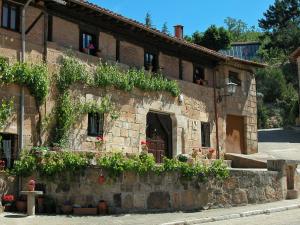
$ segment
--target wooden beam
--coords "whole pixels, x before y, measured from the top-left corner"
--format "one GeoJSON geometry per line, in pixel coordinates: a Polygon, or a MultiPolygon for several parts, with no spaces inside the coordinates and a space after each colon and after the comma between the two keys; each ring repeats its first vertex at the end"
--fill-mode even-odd
{"type": "Polygon", "coordinates": [[[36,24],[41,18],[43,16],[44,12],[41,12],[37,17],[27,29],[25,32],[26,35],[29,33],[36,24]]]}

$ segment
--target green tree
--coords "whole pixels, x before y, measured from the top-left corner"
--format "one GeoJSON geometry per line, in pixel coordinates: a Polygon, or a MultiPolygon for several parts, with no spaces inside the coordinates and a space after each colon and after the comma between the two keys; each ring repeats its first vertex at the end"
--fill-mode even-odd
{"type": "Polygon", "coordinates": [[[213,25],[209,27],[204,33],[200,44],[210,49],[216,50],[217,51],[221,49],[225,49],[229,47],[230,45],[230,35],[228,31],[224,28],[222,27],[218,28],[214,25],[213,25]]]}
{"type": "Polygon", "coordinates": [[[161,31],[166,34],[170,35],[170,31],[169,33],[167,22],[165,22],[162,27],[162,30],[161,31]]]}
{"type": "Polygon", "coordinates": [[[255,26],[253,26],[249,27],[245,22],[240,19],[236,19],[231,17],[227,17],[224,21],[225,24],[227,29],[230,34],[231,41],[236,42],[256,41],[259,41],[259,38],[261,34],[262,33],[258,31],[255,26]]]}
{"type": "Polygon", "coordinates": [[[153,27],[151,15],[148,11],[145,18],[145,25],[150,28],[152,28],[153,27]]]}
{"type": "Polygon", "coordinates": [[[290,54],[290,53],[300,45],[300,0],[276,0],[274,4],[270,6],[268,10],[264,14],[264,18],[259,20],[259,27],[265,32],[266,42],[263,47],[269,53],[273,53],[279,50],[281,52],[286,55],[290,54]]]}

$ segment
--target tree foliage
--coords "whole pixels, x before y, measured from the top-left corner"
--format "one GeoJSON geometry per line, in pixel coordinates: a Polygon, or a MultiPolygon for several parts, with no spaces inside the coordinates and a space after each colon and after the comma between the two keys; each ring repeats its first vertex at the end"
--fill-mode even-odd
{"type": "Polygon", "coordinates": [[[165,22],[162,27],[162,30],[161,31],[166,34],[170,35],[170,32],[169,32],[167,23],[165,22]]]}
{"type": "Polygon", "coordinates": [[[228,31],[224,28],[223,27],[219,27],[219,28],[214,25],[212,25],[203,33],[202,33],[198,31],[194,32],[191,37],[189,36],[185,36],[186,40],[191,42],[208,48],[217,51],[221,49],[225,49],[229,47],[230,45],[230,35],[228,31]]]}
{"type": "Polygon", "coordinates": [[[150,28],[154,27],[153,26],[151,14],[148,12],[146,14],[145,21],[145,25],[150,28]]]}
{"type": "Polygon", "coordinates": [[[287,55],[289,54],[300,45],[300,0],[276,0],[274,4],[270,6],[268,10],[264,14],[264,18],[259,20],[259,26],[265,33],[265,37],[267,41],[264,44],[264,48],[271,53],[277,50],[277,52],[283,52],[283,54],[287,55]]]}
{"type": "Polygon", "coordinates": [[[261,34],[258,29],[254,26],[249,27],[245,22],[240,19],[236,19],[231,17],[227,17],[224,21],[225,24],[227,29],[230,34],[231,41],[236,42],[242,42],[255,41],[259,41],[259,38],[261,34]]]}

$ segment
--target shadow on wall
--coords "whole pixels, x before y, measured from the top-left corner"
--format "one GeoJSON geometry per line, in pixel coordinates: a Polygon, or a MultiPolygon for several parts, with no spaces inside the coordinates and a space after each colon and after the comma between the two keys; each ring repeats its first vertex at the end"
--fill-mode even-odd
{"type": "Polygon", "coordinates": [[[300,131],[288,130],[281,129],[277,129],[275,130],[264,130],[258,131],[258,141],[261,142],[275,142],[294,143],[300,143],[300,131]]]}

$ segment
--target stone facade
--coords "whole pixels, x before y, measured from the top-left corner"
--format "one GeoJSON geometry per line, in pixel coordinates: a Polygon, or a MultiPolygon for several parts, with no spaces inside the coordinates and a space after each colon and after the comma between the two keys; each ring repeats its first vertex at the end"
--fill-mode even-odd
{"type": "MultiPolygon", "coordinates": [[[[110,213],[128,212],[190,210],[195,210],[205,208],[215,208],[237,206],[270,202],[286,199],[285,198],[286,177],[281,177],[280,172],[263,170],[239,170],[231,169],[229,178],[223,182],[212,179],[205,183],[194,180],[190,181],[183,179],[177,173],[169,173],[158,175],[151,173],[144,175],[140,175],[130,172],[125,173],[115,180],[107,178],[106,173],[103,173],[106,179],[104,184],[98,184],[99,169],[91,168],[77,175],[65,173],[56,178],[51,181],[37,177],[37,182],[45,185],[46,194],[51,196],[56,199],[57,205],[61,205],[66,201],[70,201],[74,204],[78,204],[82,206],[91,205],[97,205],[100,200],[104,200],[108,203],[110,213]]],[[[25,178],[22,183],[26,190],[26,183],[31,178],[25,178]]]]}
{"type": "MultiPolygon", "coordinates": [[[[175,156],[181,153],[189,153],[194,148],[202,148],[201,131],[201,122],[210,122],[210,139],[211,147],[216,148],[216,128],[214,116],[213,74],[216,73],[217,95],[224,95],[226,90],[222,88],[226,83],[229,71],[234,71],[239,74],[242,85],[238,88],[238,92],[232,96],[224,98],[222,102],[217,104],[218,113],[220,150],[226,153],[226,115],[238,115],[244,118],[245,153],[249,154],[257,152],[256,100],[256,87],[254,74],[255,66],[245,63],[231,60],[220,62],[215,68],[197,60],[182,59],[182,74],[183,80],[179,80],[179,58],[167,52],[159,52],[159,64],[161,72],[171,79],[176,79],[181,88],[184,101],[180,104],[178,100],[167,93],[149,93],[138,90],[128,93],[110,88],[106,89],[88,89],[80,87],[73,87],[73,93],[86,99],[90,98],[99,99],[105,95],[111,96],[120,111],[120,116],[117,121],[111,122],[107,119],[104,129],[106,138],[104,148],[108,151],[114,149],[122,149],[126,152],[135,153],[140,152],[140,141],[146,139],[146,115],[150,111],[170,114],[172,121],[172,155],[175,156]],[[193,65],[196,63],[204,65],[206,85],[200,86],[193,83],[193,65]]],[[[119,39],[110,32],[100,29],[98,33],[99,41],[100,58],[79,52],[79,37],[82,24],[77,24],[73,21],[68,21],[65,17],[53,16],[52,41],[44,40],[44,16],[40,19],[26,37],[26,57],[28,62],[39,62],[46,56],[50,74],[58,73],[59,59],[69,48],[73,49],[76,57],[92,64],[97,64],[100,60],[112,62],[116,60],[117,39],[120,41],[119,50],[119,64],[126,68],[131,67],[144,68],[144,48],[142,44],[123,39],[119,39]],[[46,50],[44,53],[44,43],[47,43],[46,50]]],[[[19,60],[21,46],[21,38],[19,33],[0,28],[0,56],[8,57],[10,64],[19,60]]],[[[87,136],[87,116],[82,121],[78,121],[70,138],[70,148],[77,150],[95,150],[95,138],[87,136]]],[[[34,99],[26,94],[25,103],[25,146],[36,145],[37,141],[35,127],[38,115],[34,105],[34,99]]],[[[19,100],[20,92],[16,86],[2,86],[0,94],[0,98],[14,96],[16,103],[15,118],[19,117],[19,100]]],[[[49,115],[55,104],[55,94],[51,92],[41,110],[43,116],[49,115]]],[[[0,132],[18,134],[19,130],[18,120],[13,121],[0,132]]],[[[41,10],[30,6],[27,15],[27,27],[39,14],[41,10]]],[[[48,135],[46,130],[42,137],[46,144],[48,135]]]]}

